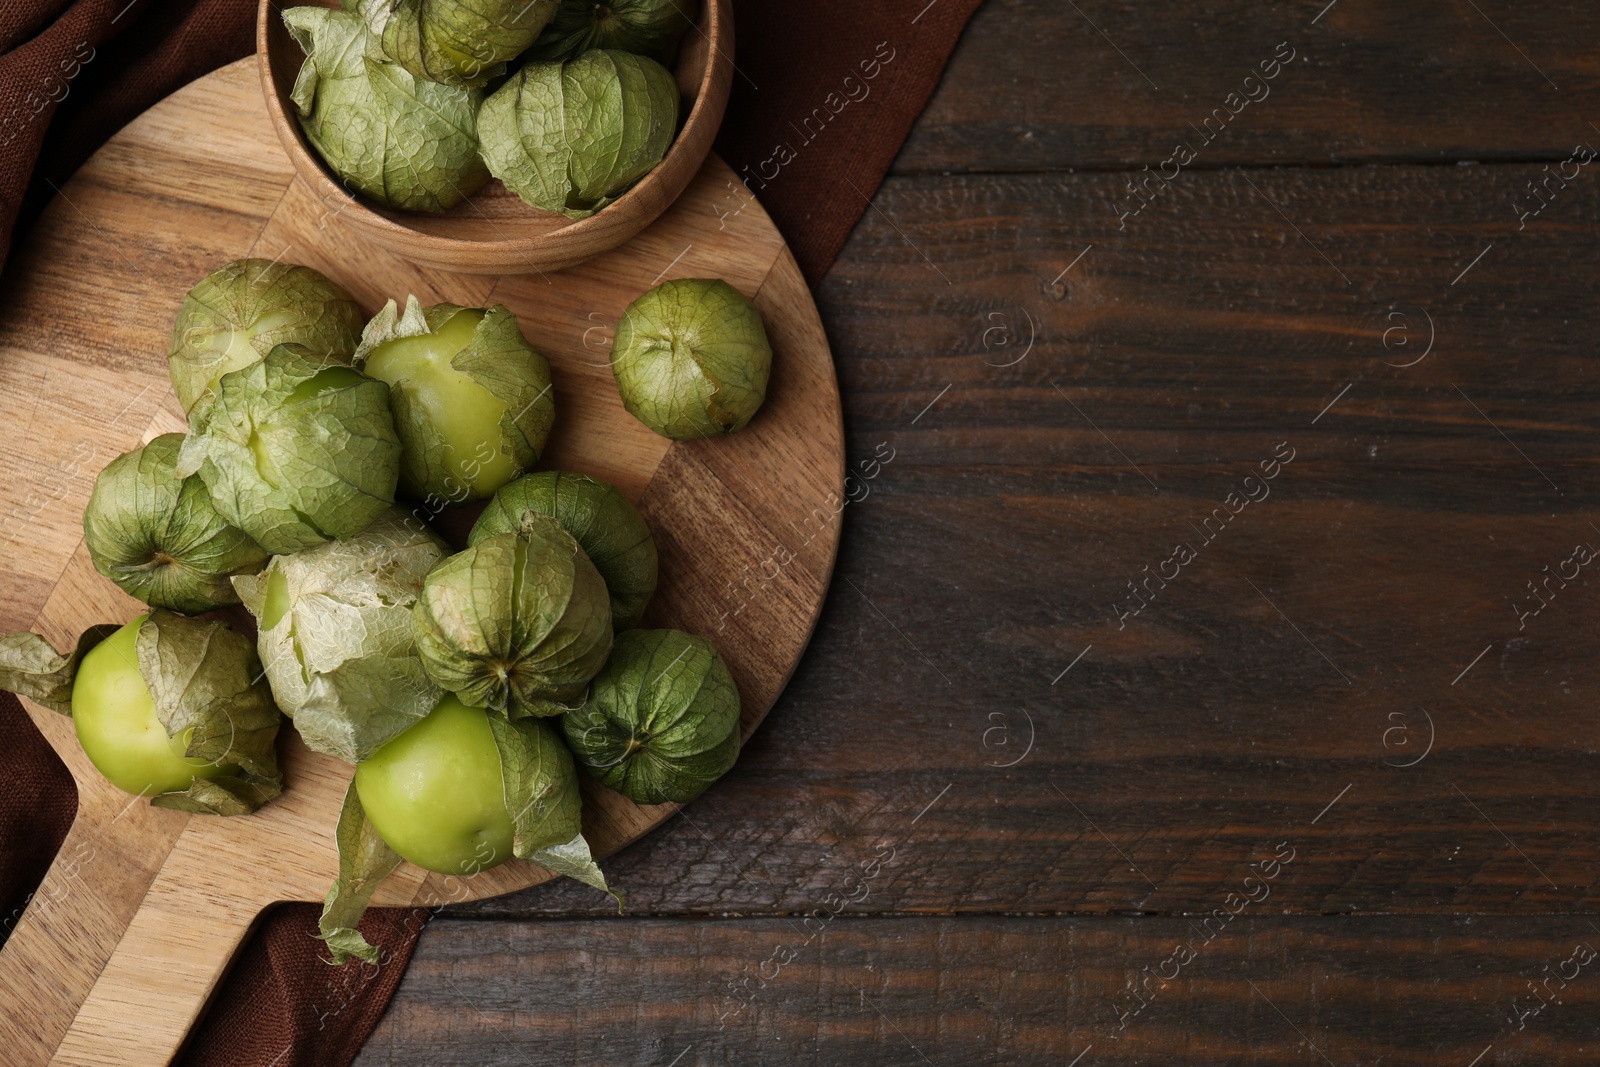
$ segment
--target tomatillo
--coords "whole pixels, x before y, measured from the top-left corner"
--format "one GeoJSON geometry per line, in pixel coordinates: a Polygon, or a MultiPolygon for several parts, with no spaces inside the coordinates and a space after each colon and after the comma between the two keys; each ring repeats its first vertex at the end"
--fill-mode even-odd
{"type": "Polygon", "coordinates": [[[0,635],[0,687],[74,719],[79,741],[92,762],[111,783],[128,792],[148,796],[152,805],[197,813],[232,816],[249,814],[282,792],[274,744],[281,716],[270,697],[252,641],[218,621],[190,618],[159,608],[121,627],[111,624],[88,626],[68,655],[57,652],[44,637],[27,631],[0,635]]]}
{"type": "Polygon", "coordinates": [[[222,762],[185,756],[195,729],[192,725],[170,736],[156,713],[154,698],[139,669],[136,640],[149,615],[140,615],[86,653],[79,664],[72,691],[72,716],[79,741],[92,763],[112,784],[129,793],[150,796],[187,790],[195,780],[232,775],[238,768],[222,762]]]}
{"type": "Polygon", "coordinates": [[[311,349],[295,344],[281,344],[245,368],[222,375],[213,406],[192,419],[174,468],[180,478],[199,472],[218,515],[274,555],[285,555],[360,532],[394,503],[402,448],[391,416],[388,387],[344,365],[325,366],[311,349]]]}
{"type": "Polygon", "coordinates": [[[445,696],[427,717],[380,748],[373,758],[358,766],[344,801],[336,831],[340,874],[328,892],[318,933],[328,943],[335,965],[353,957],[377,964],[378,954],[356,928],[378,885],[404,859],[439,873],[470,875],[495,866],[513,854],[610,892],[581,831],[581,801],[575,766],[557,728],[544,719],[514,721],[464,705],[456,696],[445,696]]]}
{"type": "Polygon", "coordinates": [[[655,432],[675,440],[697,440],[743,430],[763,403],[769,382],[773,355],[760,312],[749,298],[721,279],[671,279],[646,292],[627,307],[618,325],[613,344],[611,366],[626,410],[655,432]]]}
{"type": "Polygon", "coordinates": [[[211,273],[187,293],[176,320],[168,361],[175,393],[189,417],[198,417],[214,400],[222,376],[256,362],[279,343],[304,344],[324,364],[349,364],[360,338],[361,309],[344,289],[310,267],[260,259],[239,259],[211,273]]]}
{"type": "Polygon", "coordinates": [[[548,360],[528,344],[514,315],[505,308],[467,308],[445,303],[425,308],[413,297],[408,298],[403,315],[393,300],[368,324],[354,358],[366,374],[390,385],[389,400],[402,447],[400,482],[408,493],[444,504],[486,497],[536,463],[555,419],[548,360]]]}
{"type": "Polygon", "coordinates": [[[453,695],[446,695],[429,715],[384,745],[367,761],[356,767],[355,787],[366,816],[383,840],[399,855],[418,866],[440,873],[466,875],[492,868],[512,856],[513,822],[505,800],[499,752],[485,710],[468,707],[453,695]]]}

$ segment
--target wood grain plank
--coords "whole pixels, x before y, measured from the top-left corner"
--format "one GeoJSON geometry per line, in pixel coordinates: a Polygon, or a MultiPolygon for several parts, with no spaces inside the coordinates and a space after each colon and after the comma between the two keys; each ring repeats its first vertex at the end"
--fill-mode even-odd
{"type": "Polygon", "coordinates": [[[645,920],[468,923],[437,920],[426,930],[395,1001],[356,1062],[361,1067],[466,1062],[485,1064],[600,1063],[687,1067],[727,1063],[924,1065],[1000,1063],[1024,1065],[1235,1065],[1382,1064],[1403,1067],[1591,1064],[1600,1014],[1599,933],[1577,916],[1510,919],[1360,917],[1287,919],[1246,913],[1209,933],[1182,919],[1074,919],[1013,917],[836,919],[808,931],[798,918],[696,922],[645,920]],[[1519,1020],[1515,1013],[1540,1005],[1529,987],[1547,979],[1543,1010],[1519,1020]]]}
{"type": "MultiPolygon", "coordinates": [[[[70,761],[78,787],[78,811],[52,866],[30,900],[0,956],[0,1000],[9,1005],[76,1005],[83,1001],[101,973],[189,817],[182,813],[151,807],[110,787],[81,759],[70,761]]],[[[72,1022],[71,1012],[45,1010],[9,1010],[0,1015],[0,1037],[11,1063],[43,1063],[48,1061],[72,1022]]],[[[74,744],[70,720],[39,711],[35,720],[49,739],[74,744]]]]}
{"type": "Polygon", "coordinates": [[[177,107],[145,113],[77,172],[67,192],[55,198],[11,259],[0,294],[0,423],[10,431],[0,461],[0,630],[28,629],[81,537],[81,515],[97,472],[115,456],[132,447],[170,393],[165,357],[178,308],[188,287],[253,240],[293,174],[282,154],[259,151],[274,138],[247,78],[180,90],[177,107]],[[170,115],[173,110],[196,116],[194,131],[170,115]],[[174,152],[185,155],[186,165],[165,165],[174,152]]]}
{"type": "MultiPolygon", "coordinates": [[[[1109,175],[892,179],[818,295],[838,356],[852,466],[885,442],[897,451],[861,502],[848,506],[833,592],[807,658],[740,764],[694,808],[607,865],[638,911],[673,914],[790,912],[828,889],[820,858],[891,834],[933,799],[917,876],[883,889],[882,907],[900,911],[1185,912],[1220,897],[1265,840],[1291,835],[1304,854],[1273,906],[1299,912],[1532,913],[1593,910],[1600,864],[1593,842],[1600,664],[1591,653],[1600,604],[1587,569],[1522,628],[1512,604],[1537,605],[1528,590],[1583,542],[1600,547],[1595,492],[1600,369],[1591,357],[1600,185],[1578,181],[1523,231],[1491,214],[1520,184],[1510,168],[1324,170],[1204,175],[1118,232],[1114,219],[1084,233],[1095,249],[1059,278],[1084,246],[1062,239],[1063,220],[1100,217],[1119,180],[1109,175]],[[1285,441],[1296,455],[1212,542],[1196,531],[1285,441]],[[1179,541],[1200,545],[1197,558],[1123,623],[1129,583],[1157,571],[1179,541]],[[1270,197],[1353,280],[1351,287],[1266,201],[1270,197]]],[[[598,913],[585,895],[557,885],[462,910],[477,916],[598,913]]]]}
{"type": "Polygon", "coordinates": [[[394,298],[403,308],[407,295],[415,295],[426,304],[446,302],[484,305],[495,282],[491,277],[454,276],[412,263],[386,250],[367,244],[340,219],[350,201],[326,202],[298,176],[286,186],[250,250],[250,255],[271,261],[296,263],[317,269],[330,276],[345,276],[355,247],[366,269],[350,276],[348,290],[361,306],[375,311],[394,298]]]}
{"type": "MultiPolygon", "coordinates": [[[[72,719],[29,703],[25,710],[72,774],[77,796],[77,813],[63,843],[0,955],[0,999],[7,1003],[36,1005],[35,1010],[0,1013],[0,1040],[15,1063],[47,1062],[72,1023],[72,1011],[60,1009],[82,1003],[98,979],[191,816],[155,807],[122,792],[98,773],[77,741],[72,719]]],[[[31,626],[59,648],[70,648],[88,625],[130,619],[145,607],[93,573],[78,534],[80,545],[31,626]]],[[[146,430],[162,429],[171,416],[161,413],[146,430]]]]}
{"type": "Polygon", "coordinates": [[[1587,169],[1521,229],[1542,165],[1206,174],[1229,166],[1567,158],[1596,107],[1591,10],[1562,6],[1291,4],[1237,12],[1121,2],[1054,6],[995,0],[981,8],[895,169],[819,294],[845,394],[850,470],[893,448],[866,498],[848,507],[833,591],[809,654],[739,766],[692,810],[606,863],[635,919],[566,922],[604,909],[559,883],[449,911],[427,931],[405,985],[359,1062],[827,1063],[1574,1064],[1593,1061],[1595,994],[1581,976],[1534,1016],[1531,986],[1596,939],[1594,586],[1583,576],[1522,625],[1512,606],[1581,540],[1594,544],[1593,234],[1600,210],[1587,169]],[[1297,450],[1280,478],[1123,628],[1113,606],[1283,441],[1297,450]],[[1280,840],[1298,850],[1262,912],[1246,915],[1132,1017],[1128,984],[1161,967],[1280,840]],[[1146,208],[1129,188],[1284,39],[1298,58],[1146,208]],[[815,941],[802,925],[879,841],[899,846],[895,865],[815,941]],[[1126,168],[1129,173],[1017,178],[940,172],[1126,168]],[[775,977],[761,968],[782,945],[800,954],[775,977]]]}
{"type": "Polygon", "coordinates": [[[990,0],[975,13],[935,95],[895,162],[898,174],[1158,167],[1182,140],[1197,149],[1196,167],[1565,158],[1577,142],[1595,143],[1591,121],[1600,101],[1597,60],[1588,43],[1600,29],[1600,15],[1590,6],[1548,2],[1512,5],[1451,0],[1445,3],[1380,5],[1321,0],[1264,5],[1152,4],[1142,0],[1097,0],[1072,6],[1019,0],[990,0]],[[1271,81],[1244,83],[1285,41],[1297,57],[1271,81]],[[1209,142],[1194,130],[1220,107],[1209,142]]]}
{"type": "MultiPolygon", "coordinates": [[[[832,366],[776,358],[761,414],[736,436],[689,444],[690,451],[721,483],[724,493],[749,503],[758,528],[772,535],[759,549],[754,568],[724,577],[719,588],[729,618],[736,617],[780,570],[798,564],[826,582],[836,550],[840,514],[847,498],[859,492],[841,469],[794,462],[822,442],[843,461],[843,430],[833,398],[838,393],[832,366]]],[[[788,344],[825,347],[828,342],[814,307],[794,301],[786,295],[804,281],[793,255],[784,250],[754,301],[764,317],[769,338],[789,338],[788,344]]],[[[727,624],[718,614],[719,630],[727,624]]]]}

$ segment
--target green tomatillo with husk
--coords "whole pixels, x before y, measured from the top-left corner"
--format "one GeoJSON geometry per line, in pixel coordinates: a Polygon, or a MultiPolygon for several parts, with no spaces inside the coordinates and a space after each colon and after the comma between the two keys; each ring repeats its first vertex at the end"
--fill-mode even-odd
{"type": "Polygon", "coordinates": [[[469,705],[501,712],[512,718],[555,715],[581,703],[590,679],[602,668],[612,644],[612,621],[606,584],[576,541],[552,517],[531,515],[520,532],[494,535],[445,560],[429,573],[412,616],[418,649],[429,677],[469,705]]]}
{"type": "Polygon", "coordinates": [[[258,624],[258,651],[278,706],[290,717],[307,746],[355,764],[367,759],[380,747],[428,714],[443,693],[424,671],[412,635],[411,611],[428,571],[449,553],[443,541],[419,520],[400,509],[390,509],[356,535],[276,558],[259,574],[234,578],[234,586],[258,624]]]}
{"type": "Polygon", "coordinates": [[[579,765],[589,774],[641,804],[691,801],[735,764],[739,748],[740,697],[726,663],[708,640],[674,630],[630,630],[618,635],[609,661],[593,682],[587,702],[562,718],[563,731],[579,765]]]}
{"type": "Polygon", "coordinates": [[[580,828],[580,794],[573,760],[554,725],[536,718],[512,722],[497,714],[468,706],[447,694],[426,717],[390,741],[357,768],[336,830],[341,872],[327,897],[319,928],[338,964],[353,956],[376,963],[376,953],[355,927],[379,882],[404,859],[437,873],[466,877],[494,867],[514,857],[531,860],[610,893],[580,828]]]}
{"type": "Polygon", "coordinates": [[[395,426],[402,445],[401,487],[416,497],[451,503],[486,497],[536,463],[550,433],[555,412],[548,361],[527,342],[514,315],[501,304],[489,309],[440,304],[425,308],[412,295],[402,315],[392,299],[366,327],[354,359],[367,375],[387,383],[395,426]]]}
{"type": "Polygon", "coordinates": [[[248,639],[219,622],[192,619],[159,609],[121,627],[99,626],[86,631],[71,654],[63,657],[36,633],[0,636],[0,687],[71,716],[80,742],[91,762],[112,784],[129,793],[150,797],[154,805],[192,812],[223,815],[248,814],[282,791],[274,744],[281,717],[260,674],[260,664],[248,639]]]}
{"type": "Polygon", "coordinates": [[[212,504],[209,490],[198,476],[178,477],[175,468],[183,436],[166,433],[110,462],[98,475],[84,515],[85,542],[95,568],[129,594],[150,605],[193,615],[240,601],[229,580],[235,575],[252,575],[266,564],[269,554],[245,533],[224,521],[212,504]]]}
{"type": "Polygon", "coordinates": [[[418,78],[458,86],[480,86],[503,72],[506,62],[523,53],[540,34],[557,9],[557,0],[345,0],[347,7],[356,7],[378,39],[385,54],[418,78]]]}
{"type": "Polygon", "coordinates": [[[738,431],[748,424],[765,399],[773,355],[759,311],[748,298],[721,279],[684,279],[663,282],[628,305],[614,335],[611,365],[625,408],[649,428],[674,440],[700,439],[738,431]]]}
{"type": "Polygon", "coordinates": [[[595,50],[568,62],[535,62],[524,65],[485,101],[477,117],[481,152],[490,172],[528,204],[578,220],[600,210],[652,170],[663,159],[675,136],[680,95],[673,75],[653,59],[613,50],[595,50]]]}
{"type": "Polygon", "coordinates": [[[210,403],[221,375],[254,363],[279,343],[299,343],[327,363],[350,363],[361,333],[362,315],[355,301],[337,284],[310,267],[247,257],[234,261],[208,275],[186,294],[175,323],[168,363],[174,389],[185,411],[195,415],[197,406],[210,403]]]}
{"type": "Polygon", "coordinates": [[[219,515],[273,554],[287,554],[357,533],[393,504],[399,471],[400,445],[390,412],[387,386],[346,366],[327,366],[301,345],[277,345],[262,360],[221,377],[215,403],[191,424],[180,451],[177,470],[180,477],[199,472],[219,515]]]}
{"type": "Polygon", "coordinates": [[[284,22],[307,55],[291,92],[300,125],[312,147],[347,187],[389,207],[439,213],[461,202],[485,183],[489,176],[479,156],[476,117],[484,94],[478,89],[444,84],[415,75],[386,55],[363,19],[354,12],[307,5],[288,8],[283,13],[284,22]]]}
{"type": "Polygon", "coordinates": [[[677,55],[680,38],[692,26],[698,6],[697,0],[562,0],[554,16],[526,54],[528,60],[568,60],[594,49],[614,49],[647,56],[663,64],[671,64],[677,55]]]}
{"type": "Polygon", "coordinates": [[[620,631],[638,625],[658,581],[658,554],[650,529],[636,508],[614,485],[588,475],[559,471],[543,471],[523,476],[498,490],[473,527],[466,542],[470,547],[491,536],[507,532],[520,533],[526,523],[538,523],[529,516],[553,516],[578,543],[603,578],[609,594],[614,628],[620,631]]]}

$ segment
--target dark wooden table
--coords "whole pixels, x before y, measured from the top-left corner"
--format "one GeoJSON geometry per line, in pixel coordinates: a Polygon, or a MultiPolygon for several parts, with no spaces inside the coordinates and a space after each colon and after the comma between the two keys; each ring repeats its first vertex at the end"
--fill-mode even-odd
{"type": "Polygon", "coordinates": [[[1304,0],[1264,5],[1119,0],[992,0],[975,18],[938,94],[819,294],[844,390],[850,459],[860,477],[827,607],[804,664],[736,770],[684,814],[607,864],[630,913],[569,882],[436,917],[361,1064],[996,1064],[1571,1065],[1600,1063],[1598,584],[1588,567],[1600,545],[1599,316],[1600,8],[1579,2],[1304,0]]]}

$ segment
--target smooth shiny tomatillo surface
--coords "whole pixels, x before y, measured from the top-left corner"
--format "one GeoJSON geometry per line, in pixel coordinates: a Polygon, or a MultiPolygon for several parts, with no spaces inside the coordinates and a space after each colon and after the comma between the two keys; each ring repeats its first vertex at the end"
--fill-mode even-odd
{"type": "Polygon", "coordinates": [[[512,457],[500,448],[500,421],[508,405],[450,364],[455,355],[470,343],[485,311],[468,307],[457,312],[433,333],[395,339],[375,347],[363,367],[367,375],[408,391],[411,400],[421,407],[442,441],[448,466],[472,499],[487,496],[521,472],[512,457]]]}
{"type": "Polygon", "coordinates": [[[356,767],[355,786],[368,820],[393,850],[414,864],[439,873],[467,875],[496,866],[512,856],[513,824],[505,802],[500,756],[484,710],[464,706],[454,695],[447,695],[427,717],[383,746],[372,758],[356,767]]]}
{"type": "Polygon", "coordinates": [[[136,639],[148,615],[140,615],[87,653],[79,666],[72,693],[72,715],[78,738],[91,762],[112,784],[129,793],[151,796],[186,790],[196,778],[213,778],[234,772],[233,766],[185,756],[194,727],[170,737],[156,713],[154,701],[137,663],[136,639]]]}

